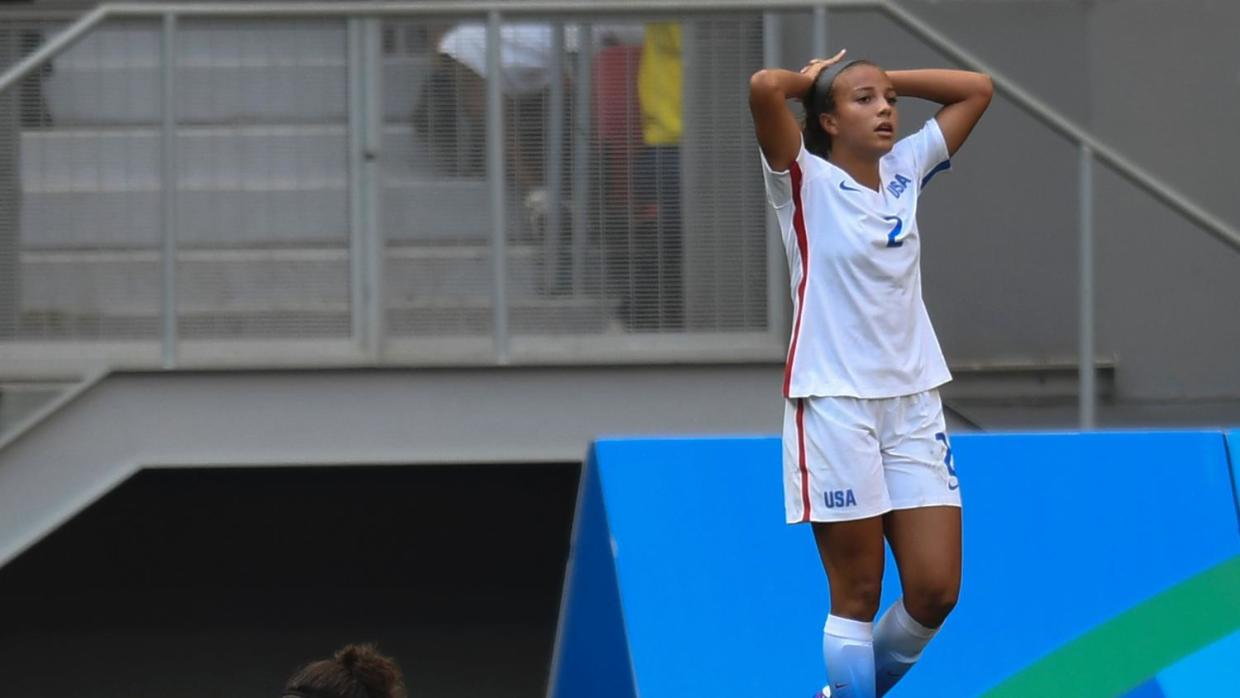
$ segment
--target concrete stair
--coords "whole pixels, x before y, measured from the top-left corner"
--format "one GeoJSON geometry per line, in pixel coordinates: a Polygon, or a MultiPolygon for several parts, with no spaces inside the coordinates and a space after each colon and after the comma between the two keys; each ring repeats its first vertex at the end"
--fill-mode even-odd
{"type": "MultiPolygon", "coordinates": [[[[350,336],[351,320],[347,304],[317,308],[265,309],[183,308],[179,314],[178,335],[181,340],[236,340],[346,338],[350,336]]],[[[388,306],[385,318],[387,336],[392,339],[413,338],[489,337],[492,333],[493,312],[487,298],[469,298],[395,304],[388,306]]],[[[98,312],[74,314],[59,311],[54,314],[28,313],[22,318],[19,339],[57,340],[90,338],[99,341],[158,340],[162,326],[159,314],[147,312],[98,312]]],[[[544,337],[560,335],[601,334],[609,330],[610,316],[616,305],[599,300],[566,297],[560,298],[517,300],[509,302],[508,325],[510,334],[544,337]]]]}
{"type": "MultiPolygon", "coordinates": [[[[187,332],[207,336],[269,336],[283,333],[348,334],[350,325],[350,263],[347,247],[297,247],[283,248],[190,249],[178,253],[178,309],[187,332]]],[[[161,262],[157,249],[96,251],[62,250],[26,251],[22,257],[22,302],[25,333],[47,337],[82,332],[101,337],[142,337],[158,330],[161,298],[161,262]]],[[[489,332],[491,317],[490,250],[486,244],[396,244],[387,249],[384,280],[389,329],[397,333],[443,331],[489,332]]],[[[554,333],[602,330],[610,316],[610,304],[596,299],[555,296],[543,289],[545,274],[541,245],[520,244],[508,247],[508,299],[513,329],[554,333]]]]}
{"type": "MultiPolygon", "coordinates": [[[[253,125],[241,127],[184,127],[178,133],[178,239],[186,243],[217,246],[320,243],[342,240],[349,226],[347,131],[343,125],[253,125]]],[[[27,250],[78,247],[108,248],[158,245],[160,220],[160,133],[156,128],[144,127],[64,128],[25,132],[22,139],[23,245],[27,250]]],[[[490,238],[491,223],[485,179],[439,176],[430,169],[424,147],[407,124],[385,127],[382,154],[381,224],[389,241],[476,242],[490,238]]],[[[506,219],[512,236],[524,235],[523,219],[510,195],[506,219]]]]}
{"type": "MultiPolygon", "coordinates": [[[[216,20],[208,22],[187,20],[178,29],[177,72],[177,111],[180,122],[192,124],[246,123],[343,123],[347,117],[346,28],[342,21],[303,21],[292,25],[216,20]]],[[[45,92],[55,121],[62,125],[138,125],[158,123],[160,116],[159,34],[156,23],[129,23],[97,29],[54,61],[52,72],[45,78],[45,92]]],[[[430,55],[395,54],[383,56],[384,118],[393,121],[407,120],[425,75],[430,55]]]]}

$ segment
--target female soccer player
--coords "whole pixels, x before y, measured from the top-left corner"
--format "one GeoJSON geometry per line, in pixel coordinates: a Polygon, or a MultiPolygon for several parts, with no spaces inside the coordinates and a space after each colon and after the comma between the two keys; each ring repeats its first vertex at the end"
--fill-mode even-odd
{"type": "Polygon", "coordinates": [[[767,194],[779,220],[789,260],[795,317],[785,371],[784,469],[787,522],[810,522],[830,586],[830,610],[824,630],[824,653],[829,683],[819,696],[870,698],[884,695],[916,661],[956,603],[961,573],[961,499],[937,388],[951,379],[922,299],[919,262],[921,241],[916,219],[917,199],[932,177],[948,165],[989,104],[994,89],[987,75],[953,70],[885,71],[867,60],[841,64],[844,51],[829,59],[813,61],[798,73],[770,68],[754,74],[750,84],[750,105],[763,160],[767,194]],[[919,131],[897,142],[897,96],[924,98],[944,105],[919,131]],[[875,624],[884,565],[884,535],[893,549],[904,593],[875,624]],[[802,129],[787,106],[786,99],[802,99],[807,115],[802,129]]]}

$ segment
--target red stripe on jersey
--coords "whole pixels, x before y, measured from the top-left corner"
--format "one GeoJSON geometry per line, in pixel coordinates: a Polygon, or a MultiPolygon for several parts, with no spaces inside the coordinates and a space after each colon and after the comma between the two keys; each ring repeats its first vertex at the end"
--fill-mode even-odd
{"type": "Polygon", "coordinates": [[[803,176],[799,165],[794,161],[790,166],[794,213],[793,221],[801,264],[802,277],[797,289],[797,309],[791,342],[786,362],[783,392],[785,397],[789,397],[792,374],[803,315],[805,294],[808,277],[809,256],[807,235],[804,221],[801,191],[803,176]]]}
{"type": "Polygon", "coordinates": [[[807,466],[805,442],[804,417],[804,398],[797,398],[796,422],[798,445],[799,468],[801,477],[803,512],[802,522],[810,521],[809,475],[807,466]]]}

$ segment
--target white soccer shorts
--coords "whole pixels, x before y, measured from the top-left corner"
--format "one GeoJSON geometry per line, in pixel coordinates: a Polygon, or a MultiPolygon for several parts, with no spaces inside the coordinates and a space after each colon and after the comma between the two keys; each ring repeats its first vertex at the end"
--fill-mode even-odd
{"type": "Polygon", "coordinates": [[[855,520],[880,515],[892,510],[944,505],[961,507],[959,486],[938,390],[931,390],[913,395],[879,399],[840,397],[790,398],[786,402],[783,432],[786,518],[788,523],[855,520]]]}

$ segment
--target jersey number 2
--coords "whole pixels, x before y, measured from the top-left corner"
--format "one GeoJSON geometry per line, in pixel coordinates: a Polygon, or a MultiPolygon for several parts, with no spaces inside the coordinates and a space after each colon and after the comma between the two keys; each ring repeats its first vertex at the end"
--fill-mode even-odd
{"type": "Polygon", "coordinates": [[[903,224],[901,218],[894,216],[887,216],[883,219],[890,223],[894,223],[894,227],[888,234],[887,248],[902,247],[903,240],[898,239],[902,231],[903,224]]]}

